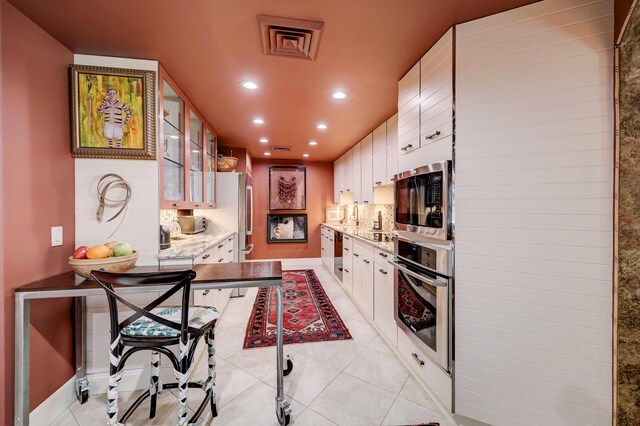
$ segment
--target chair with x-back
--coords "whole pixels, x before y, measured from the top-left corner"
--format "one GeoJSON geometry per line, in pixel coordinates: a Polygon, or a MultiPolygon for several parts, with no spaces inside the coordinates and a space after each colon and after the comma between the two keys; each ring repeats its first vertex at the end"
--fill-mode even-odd
{"type": "Polygon", "coordinates": [[[214,332],[219,313],[214,307],[202,306],[190,306],[190,284],[196,274],[193,270],[151,273],[112,273],[92,270],[91,276],[101,284],[107,294],[111,328],[109,354],[110,360],[110,373],[107,400],[107,425],[124,424],[145,399],[150,397],[150,419],[155,416],[158,394],[164,389],[175,388],[179,390],[178,425],[186,425],[188,415],[187,388],[202,388],[206,395],[187,424],[195,423],[210,402],[213,417],[217,416],[215,385],[216,372],[215,361],[214,332]],[[151,377],[149,389],[139,396],[120,419],[118,419],[118,389],[125,363],[130,356],[139,351],[151,351],[151,377]],[[208,376],[205,381],[189,381],[196,347],[203,335],[208,347],[208,376]],[[170,288],[141,308],[125,298],[133,287],[148,287],[150,295],[157,296],[161,288],[170,288]],[[162,384],[159,379],[160,354],[165,355],[171,362],[178,382],[162,384]],[[168,307],[158,307],[163,303],[182,290],[182,306],[168,307]],[[132,315],[120,322],[118,310],[119,304],[132,311],[132,315]]]}

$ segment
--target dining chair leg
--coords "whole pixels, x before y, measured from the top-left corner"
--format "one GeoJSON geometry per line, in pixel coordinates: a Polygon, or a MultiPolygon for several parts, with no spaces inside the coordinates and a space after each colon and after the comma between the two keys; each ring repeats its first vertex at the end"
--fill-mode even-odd
{"type": "Polygon", "coordinates": [[[157,351],[152,351],[151,364],[151,369],[150,390],[149,388],[150,396],[150,413],[149,418],[154,418],[156,414],[157,400],[160,389],[159,382],[159,372],[160,356],[157,351]]]}
{"type": "Polygon", "coordinates": [[[120,361],[120,357],[122,352],[122,347],[120,344],[120,335],[110,344],[109,352],[110,360],[110,372],[107,396],[107,426],[113,426],[118,425],[118,397],[119,383],[122,377],[122,371],[117,369],[120,361]]]}
{"type": "Polygon", "coordinates": [[[211,391],[210,400],[212,415],[212,417],[217,417],[216,389],[215,385],[216,379],[216,372],[215,349],[215,335],[213,329],[212,329],[207,333],[206,338],[208,354],[208,375],[207,384],[205,390],[207,392],[211,391]]]}
{"type": "Polygon", "coordinates": [[[190,371],[189,359],[188,354],[189,350],[189,340],[187,335],[186,341],[180,340],[180,350],[179,361],[180,371],[174,371],[178,379],[178,385],[179,393],[178,397],[179,401],[178,420],[178,425],[182,426],[187,424],[188,406],[187,396],[188,382],[190,371]]]}

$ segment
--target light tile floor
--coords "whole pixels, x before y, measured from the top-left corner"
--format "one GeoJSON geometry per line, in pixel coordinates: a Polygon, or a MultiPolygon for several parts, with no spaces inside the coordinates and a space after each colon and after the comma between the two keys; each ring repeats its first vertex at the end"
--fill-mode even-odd
{"type": "MultiPolygon", "coordinates": [[[[313,269],[352,335],[353,340],[287,345],[284,352],[294,358],[293,372],[285,378],[285,392],[293,410],[293,423],[300,426],[327,425],[402,425],[437,422],[442,426],[450,426],[448,420],[422,390],[372,326],[365,319],[332,276],[323,267],[290,265],[283,261],[283,269],[313,269]]],[[[277,425],[274,400],[276,392],[275,347],[242,350],[244,332],[258,289],[250,289],[244,298],[231,299],[217,327],[216,337],[217,365],[218,417],[212,420],[207,410],[200,424],[229,426],[236,425],[277,425]]],[[[105,425],[106,396],[94,394],[86,404],[81,405],[76,401],[51,424],[57,425],[105,425]]],[[[177,418],[177,398],[174,390],[164,392],[160,397],[156,419],[148,419],[148,402],[137,410],[127,425],[175,425],[177,418]]],[[[120,392],[121,414],[135,397],[133,392],[120,392]]],[[[193,389],[189,395],[190,408],[200,403],[201,393],[193,389]]],[[[195,373],[202,377],[206,376],[206,360],[202,360],[195,373]]]]}

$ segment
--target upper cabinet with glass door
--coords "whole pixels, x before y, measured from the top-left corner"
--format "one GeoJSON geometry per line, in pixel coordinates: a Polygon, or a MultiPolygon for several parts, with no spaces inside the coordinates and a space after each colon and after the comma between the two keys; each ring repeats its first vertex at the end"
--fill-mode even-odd
{"type": "Polygon", "coordinates": [[[185,106],[183,100],[171,86],[165,81],[163,81],[162,102],[162,109],[164,118],[162,124],[163,135],[162,163],[163,177],[162,194],[164,202],[162,208],[182,208],[185,201],[184,180],[185,171],[184,132],[184,112],[185,106]]]}
{"type": "Polygon", "coordinates": [[[217,160],[216,162],[216,143],[217,137],[208,127],[205,131],[205,204],[210,208],[215,208],[215,177],[217,160]]]}
{"type": "Polygon", "coordinates": [[[161,186],[161,209],[172,209],[214,208],[215,204],[216,138],[213,131],[175,83],[161,67],[162,84],[161,89],[161,104],[163,119],[161,129],[161,170],[160,174],[161,186]]]}

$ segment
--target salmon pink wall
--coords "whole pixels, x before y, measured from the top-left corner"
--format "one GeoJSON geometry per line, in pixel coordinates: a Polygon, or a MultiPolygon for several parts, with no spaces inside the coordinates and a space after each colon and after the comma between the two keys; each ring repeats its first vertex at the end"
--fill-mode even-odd
{"type": "MultiPolygon", "coordinates": [[[[1,26],[2,58],[2,150],[3,196],[2,211],[4,269],[2,286],[4,315],[1,319],[5,351],[3,388],[4,408],[4,424],[13,424],[13,350],[14,346],[13,289],[36,280],[68,271],[67,258],[73,251],[74,239],[74,164],[70,152],[70,127],[68,65],[74,61],[72,53],[22,14],[6,1],[2,0],[1,26]],[[64,226],[64,246],[50,247],[50,226],[64,226]]],[[[66,298],[32,302],[31,307],[31,409],[35,407],[74,375],[71,301],[66,298]]]]}
{"type": "MultiPolygon", "coordinates": [[[[254,230],[253,237],[254,249],[250,259],[320,258],[321,247],[320,225],[324,219],[324,208],[333,205],[333,162],[308,162],[292,160],[274,160],[252,159],[254,198],[254,230]],[[267,223],[269,182],[269,165],[306,165],[306,197],[307,209],[303,211],[288,211],[292,213],[306,213],[308,222],[308,243],[267,243],[267,223]]],[[[285,213],[285,211],[275,211],[272,213],[285,213]]]]}

